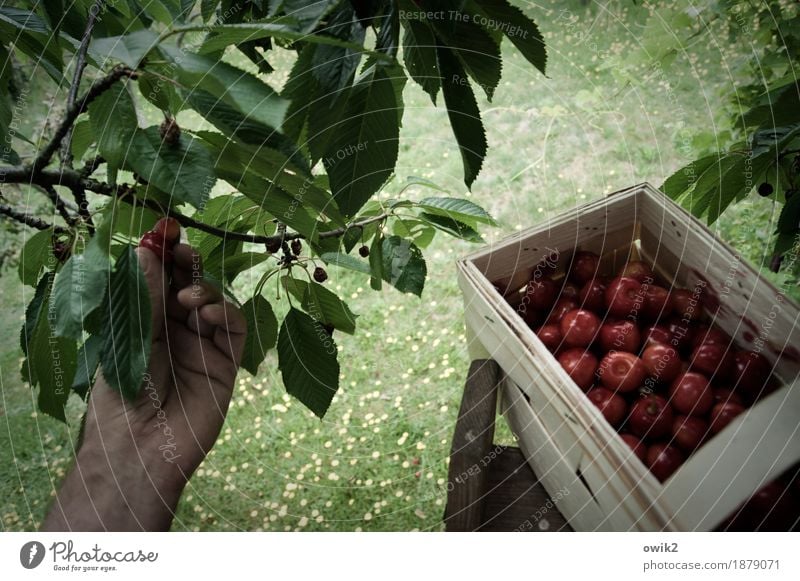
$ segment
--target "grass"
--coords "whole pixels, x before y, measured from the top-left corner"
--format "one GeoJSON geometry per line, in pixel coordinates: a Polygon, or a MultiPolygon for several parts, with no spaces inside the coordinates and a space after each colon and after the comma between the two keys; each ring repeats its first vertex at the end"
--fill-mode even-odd
{"type": "MultiPolygon", "coordinates": [[[[341,348],[342,386],[323,422],[284,393],[272,354],[257,378],[241,372],[222,436],[184,493],[173,528],[181,530],[441,530],[449,447],[468,363],[461,296],[456,283],[454,261],[474,247],[440,237],[426,253],[429,274],[422,300],[390,290],[375,294],[363,277],[333,270],[330,284],[361,317],[355,337],[336,335],[341,348]]],[[[442,108],[434,108],[420,89],[409,84],[397,176],[422,175],[488,208],[501,225],[485,234],[491,242],[604,194],[646,180],[656,184],[689,160],[679,152],[678,141],[685,128],[707,128],[713,119],[705,98],[729,82],[719,62],[727,48],[700,47],[692,66],[676,63],[674,79],[630,85],[604,65],[637,49],[644,10],[624,1],[592,6],[588,11],[576,2],[541,1],[527,10],[540,24],[549,45],[549,79],[536,72],[506,43],[504,77],[493,103],[481,102],[491,150],[471,194],[464,189],[460,160],[442,108]]],[[[0,315],[0,333],[5,337],[0,358],[0,522],[3,530],[30,530],[38,527],[58,481],[70,465],[75,431],[83,406],[76,400],[70,402],[70,423],[67,427],[35,413],[35,396],[19,379],[20,354],[15,340],[29,293],[10,271],[0,278],[5,307],[0,315]]],[[[720,223],[720,232],[741,247],[745,256],[756,257],[760,243],[742,230],[743,213],[732,212],[720,223]]],[[[510,442],[509,430],[499,422],[499,440],[510,442]]],[[[759,213],[770,211],[760,200],[753,206],[759,213]]],[[[386,196],[398,190],[400,184],[389,186],[386,196]]]]}

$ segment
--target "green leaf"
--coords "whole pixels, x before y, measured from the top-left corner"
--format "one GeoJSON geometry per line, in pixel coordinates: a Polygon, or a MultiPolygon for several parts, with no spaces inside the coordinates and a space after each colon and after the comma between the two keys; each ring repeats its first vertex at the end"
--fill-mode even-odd
{"type": "Polygon", "coordinates": [[[46,299],[49,299],[52,287],[54,275],[53,273],[47,273],[47,275],[43,276],[36,285],[34,296],[26,307],[24,322],[20,332],[20,346],[23,354],[28,355],[28,346],[39,317],[43,305],[47,306],[46,299]]]}
{"type": "Polygon", "coordinates": [[[402,238],[406,238],[412,241],[420,248],[426,248],[432,241],[437,230],[429,224],[420,220],[410,219],[396,219],[393,224],[393,234],[402,238]]]}
{"type": "Polygon", "coordinates": [[[391,236],[384,239],[382,247],[383,273],[383,278],[403,293],[411,293],[421,297],[427,273],[427,269],[425,261],[419,248],[411,242],[396,236],[391,236]]]}
{"type": "Polygon", "coordinates": [[[127,246],[120,257],[111,276],[109,296],[103,307],[105,316],[103,327],[105,331],[100,359],[104,377],[111,387],[130,400],[135,399],[139,394],[147,367],[151,348],[152,332],[151,308],[147,282],[139,267],[137,257],[132,247],[127,246]]]}
{"type": "Polygon", "coordinates": [[[153,229],[160,216],[152,210],[141,205],[136,198],[130,198],[125,201],[114,198],[107,205],[103,211],[107,218],[105,219],[113,219],[114,228],[114,232],[131,238],[138,239],[146,232],[153,229]]]}
{"type": "Polygon", "coordinates": [[[99,96],[89,105],[89,117],[92,129],[96,137],[98,150],[107,162],[112,184],[115,183],[116,170],[121,168],[129,149],[131,140],[138,126],[137,114],[125,80],[119,80],[110,89],[99,96]]]}
{"type": "Polygon", "coordinates": [[[42,19],[35,14],[26,10],[4,6],[0,6],[0,37],[13,40],[15,48],[23,52],[32,59],[35,71],[40,66],[60,85],[62,81],[63,61],[60,43],[52,41],[53,34],[42,19]]]}
{"type": "Polygon", "coordinates": [[[468,83],[462,83],[458,79],[464,79],[464,70],[449,49],[440,46],[437,50],[437,55],[442,78],[442,89],[451,125],[458,143],[464,168],[466,186],[471,187],[481,169],[488,147],[479,109],[472,89],[468,83]]]}
{"type": "Polygon", "coordinates": [[[218,25],[208,27],[209,34],[198,51],[201,54],[213,54],[229,46],[265,38],[273,38],[292,41],[299,41],[327,46],[339,47],[352,50],[362,49],[360,44],[327,35],[314,34],[309,35],[285,24],[281,24],[276,21],[261,21],[255,22],[218,25]]]}
{"type": "Polygon", "coordinates": [[[104,235],[99,233],[92,238],[82,253],[76,253],[71,256],[56,275],[51,300],[56,317],[55,331],[58,336],[77,340],[81,338],[84,330],[83,320],[101,305],[105,298],[106,284],[109,277],[111,266],[108,254],[110,238],[107,226],[104,235]]]}
{"type": "Polygon", "coordinates": [[[321,325],[306,314],[291,307],[281,326],[277,343],[278,349],[279,367],[288,393],[296,398],[320,418],[324,417],[339,386],[339,368],[336,344],[321,325]]]}
{"type": "Polygon", "coordinates": [[[365,34],[365,28],[358,20],[352,7],[342,3],[339,9],[331,17],[327,23],[326,27],[313,36],[330,37],[346,40],[355,41],[356,47],[350,48],[327,45],[319,46],[314,53],[312,64],[312,70],[322,94],[332,95],[336,98],[340,98],[340,92],[350,85],[362,57],[365,34]]]}
{"type": "Polygon", "coordinates": [[[53,232],[50,230],[44,230],[36,233],[30,237],[24,245],[19,259],[18,270],[20,281],[24,284],[31,286],[36,286],[39,280],[39,276],[43,269],[55,269],[57,262],[53,252],[53,232]]]}
{"type": "Polygon", "coordinates": [[[796,236],[800,228],[800,195],[796,194],[789,198],[782,209],[778,219],[776,232],[781,235],[792,235],[796,236]]]}
{"type": "Polygon", "coordinates": [[[41,411],[61,421],[67,421],[64,410],[69,394],[69,383],[74,376],[77,365],[77,346],[73,340],[56,337],[53,329],[50,309],[44,308],[49,302],[50,284],[47,280],[35,323],[27,338],[27,358],[23,365],[23,373],[33,388],[39,386],[38,405],[41,411]]]}
{"type": "Polygon", "coordinates": [[[201,16],[203,21],[207,22],[215,15],[216,9],[219,4],[219,0],[201,0],[200,6],[201,16]]]}
{"type": "Polygon", "coordinates": [[[290,105],[287,111],[284,127],[285,134],[299,144],[304,145],[305,140],[303,136],[312,104],[315,98],[317,87],[313,72],[313,58],[316,46],[308,44],[300,53],[290,72],[289,76],[282,92],[282,96],[290,101],[290,105]]]}
{"type": "Polygon", "coordinates": [[[397,66],[389,67],[373,65],[359,77],[348,97],[346,110],[332,138],[323,161],[330,180],[332,191],[344,216],[353,216],[383,185],[392,173],[396,164],[398,152],[399,126],[396,110],[398,106],[392,76],[402,77],[402,70],[397,66]]]}
{"type": "Polygon", "coordinates": [[[252,252],[239,252],[225,258],[221,265],[224,278],[227,283],[232,283],[239,274],[244,271],[252,268],[266,261],[271,255],[266,253],[252,252]]]}
{"type": "Polygon", "coordinates": [[[149,183],[174,197],[176,203],[188,203],[197,208],[201,208],[207,199],[216,180],[213,169],[214,160],[201,141],[183,133],[177,142],[171,145],[162,143],[158,126],[152,126],[135,132],[131,141],[129,154],[126,159],[126,165],[149,183]]]}
{"type": "Polygon", "coordinates": [[[123,63],[132,69],[136,69],[147,54],[158,45],[159,34],[150,29],[144,29],[119,36],[103,38],[93,38],[89,46],[89,51],[101,67],[108,67],[108,60],[112,59],[123,63]]]}
{"type": "Polygon", "coordinates": [[[455,237],[474,243],[481,243],[485,241],[480,234],[472,227],[457,220],[443,216],[424,212],[420,214],[420,218],[438,229],[455,237]]]}
{"type": "Polygon", "coordinates": [[[330,252],[332,253],[323,253],[319,258],[327,264],[336,266],[365,274],[370,274],[370,268],[367,263],[357,258],[347,254],[330,252]]]}
{"type": "MultiPolygon", "coordinates": [[[[439,58],[439,69],[443,83],[455,83],[468,85],[469,81],[464,71],[482,88],[490,102],[500,81],[502,70],[502,60],[498,41],[480,25],[468,14],[461,12],[461,17],[435,18],[430,20],[437,34],[449,48],[458,60],[463,68],[457,77],[448,76],[447,72],[442,68],[441,58],[439,58]]],[[[453,7],[448,0],[427,0],[426,7],[434,11],[452,11],[453,7]]]]}
{"type": "Polygon", "coordinates": [[[71,387],[73,391],[85,400],[89,390],[93,384],[94,380],[100,361],[100,355],[103,342],[102,336],[98,335],[90,335],[77,352],[77,369],[71,387]]]}
{"type": "Polygon", "coordinates": [[[174,75],[187,89],[189,97],[198,89],[207,92],[218,100],[243,115],[246,121],[252,121],[278,131],[282,126],[289,103],[266,84],[257,77],[218,59],[203,56],[184,51],[176,47],[162,46],[161,50],[174,66],[174,75]]]}
{"type": "Polygon", "coordinates": [[[253,375],[257,374],[258,368],[263,361],[267,352],[276,345],[278,330],[278,323],[270,303],[262,295],[255,295],[242,305],[242,311],[247,321],[247,335],[241,365],[253,375]]]}
{"type": "Polygon", "coordinates": [[[325,325],[329,325],[340,331],[350,334],[355,332],[357,315],[353,314],[345,302],[340,299],[337,295],[321,285],[314,282],[308,282],[287,276],[282,278],[285,288],[289,291],[299,300],[304,311],[317,321],[325,325]]]}
{"type": "MultiPolygon", "coordinates": [[[[504,34],[517,48],[523,56],[543,74],[546,73],[547,54],[544,40],[538,27],[534,21],[525,16],[521,9],[510,4],[508,0],[475,0],[484,14],[488,17],[487,22],[501,30],[504,34]]],[[[478,23],[484,24],[483,18],[478,23]]]]}
{"type": "Polygon", "coordinates": [[[168,67],[157,65],[148,65],[147,69],[141,71],[138,81],[139,91],[145,99],[160,109],[175,115],[182,110],[186,102],[178,93],[176,87],[170,82],[169,77],[171,71],[168,67]]]}
{"type": "Polygon", "coordinates": [[[307,33],[313,30],[331,10],[339,4],[341,0],[320,0],[313,2],[306,0],[284,0],[282,4],[285,14],[299,23],[301,32],[307,33]]]}
{"type": "Polygon", "coordinates": [[[76,123],[73,127],[70,146],[72,155],[74,159],[80,161],[89,147],[94,141],[94,133],[90,121],[87,119],[76,123]]]}
{"type": "Polygon", "coordinates": [[[405,64],[412,78],[430,97],[434,105],[441,83],[436,54],[436,38],[431,28],[424,22],[415,19],[403,20],[405,28],[403,43],[403,56],[405,64]]]}
{"type": "Polygon", "coordinates": [[[371,244],[369,257],[370,277],[370,285],[373,290],[380,291],[382,288],[382,282],[385,276],[384,269],[384,258],[383,256],[384,242],[383,234],[379,231],[374,237],[371,244]]]}
{"type": "Polygon", "coordinates": [[[477,229],[478,224],[486,224],[492,226],[498,226],[497,222],[481,207],[466,199],[443,197],[430,197],[422,200],[417,205],[428,213],[456,220],[477,229]]]}
{"type": "Polygon", "coordinates": [[[681,168],[668,177],[662,185],[660,189],[669,197],[676,200],[695,184],[699,176],[709,168],[721,156],[718,152],[693,161],[681,168]]]}
{"type": "Polygon", "coordinates": [[[738,155],[735,162],[726,172],[719,184],[719,189],[714,192],[708,210],[708,223],[713,224],[719,217],[735,200],[744,196],[753,188],[752,176],[759,176],[763,174],[769,165],[775,163],[776,157],[772,151],[749,159],[738,155]]]}

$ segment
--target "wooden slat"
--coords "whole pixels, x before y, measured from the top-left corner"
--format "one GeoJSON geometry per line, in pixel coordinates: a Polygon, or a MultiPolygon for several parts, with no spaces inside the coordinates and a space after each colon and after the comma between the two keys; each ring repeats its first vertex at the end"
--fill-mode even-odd
{"type": "Polygon", "coordinates": [[[491,457],[497,409],[497,392],[500,370],[493,360],[475,360],[470,366],[451,448],[448,478],[448,496],[444,519],[447,531],[476,531],[482,522],[484,497],[487,490],[488,472],[486,468],[491,457]]]}
{"type": "Polygon", "coordinates": [[[498,447],[490,462],[487,490],[483,504],[483,519],[478,531],[489,532],[516,531],[520,532],[557,531],[572,531],[566,520],[558,510],[558,500],[551,499],[544,487],[540,484],[520,449],[515,447],[498,447]]]}

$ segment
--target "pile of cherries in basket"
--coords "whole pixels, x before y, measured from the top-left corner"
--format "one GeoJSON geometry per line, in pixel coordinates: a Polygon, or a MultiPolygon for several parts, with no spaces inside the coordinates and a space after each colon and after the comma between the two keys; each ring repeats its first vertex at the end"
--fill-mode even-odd
{"type": "MultiPolygon", "coordinates": [[[[630,261],[612,278],[600,273],[600,257],[593,252],[579,251],[574,255],[565,280],[554,280],[549,272],[536,269],[516,309],[575,382],[655,476],[663,482],[696,450],[757,400],[777,388],[769,361],[759,353],[738,349],[728,334],[705,322],[703,286],[669,289],[659,282],[649,265],[641,261],[630,261]]],[[[749,502],[763,494],[797,504],[797,485],[792,483],[793,494],[784,494],[788,482],[775,481],[762,488],[749,502]]]]}

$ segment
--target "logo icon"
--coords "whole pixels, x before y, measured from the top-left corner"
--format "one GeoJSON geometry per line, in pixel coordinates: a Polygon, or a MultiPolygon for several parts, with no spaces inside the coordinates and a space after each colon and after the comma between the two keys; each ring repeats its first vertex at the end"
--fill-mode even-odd
{"type": "Polygon", "coordinates": [[[45,548],[43,544],[37,541],[30,541],[23,545],[20,551],[20,561],[23,567],[27,569],[33,569],[39,566],[45,557],[45,548]]]}

